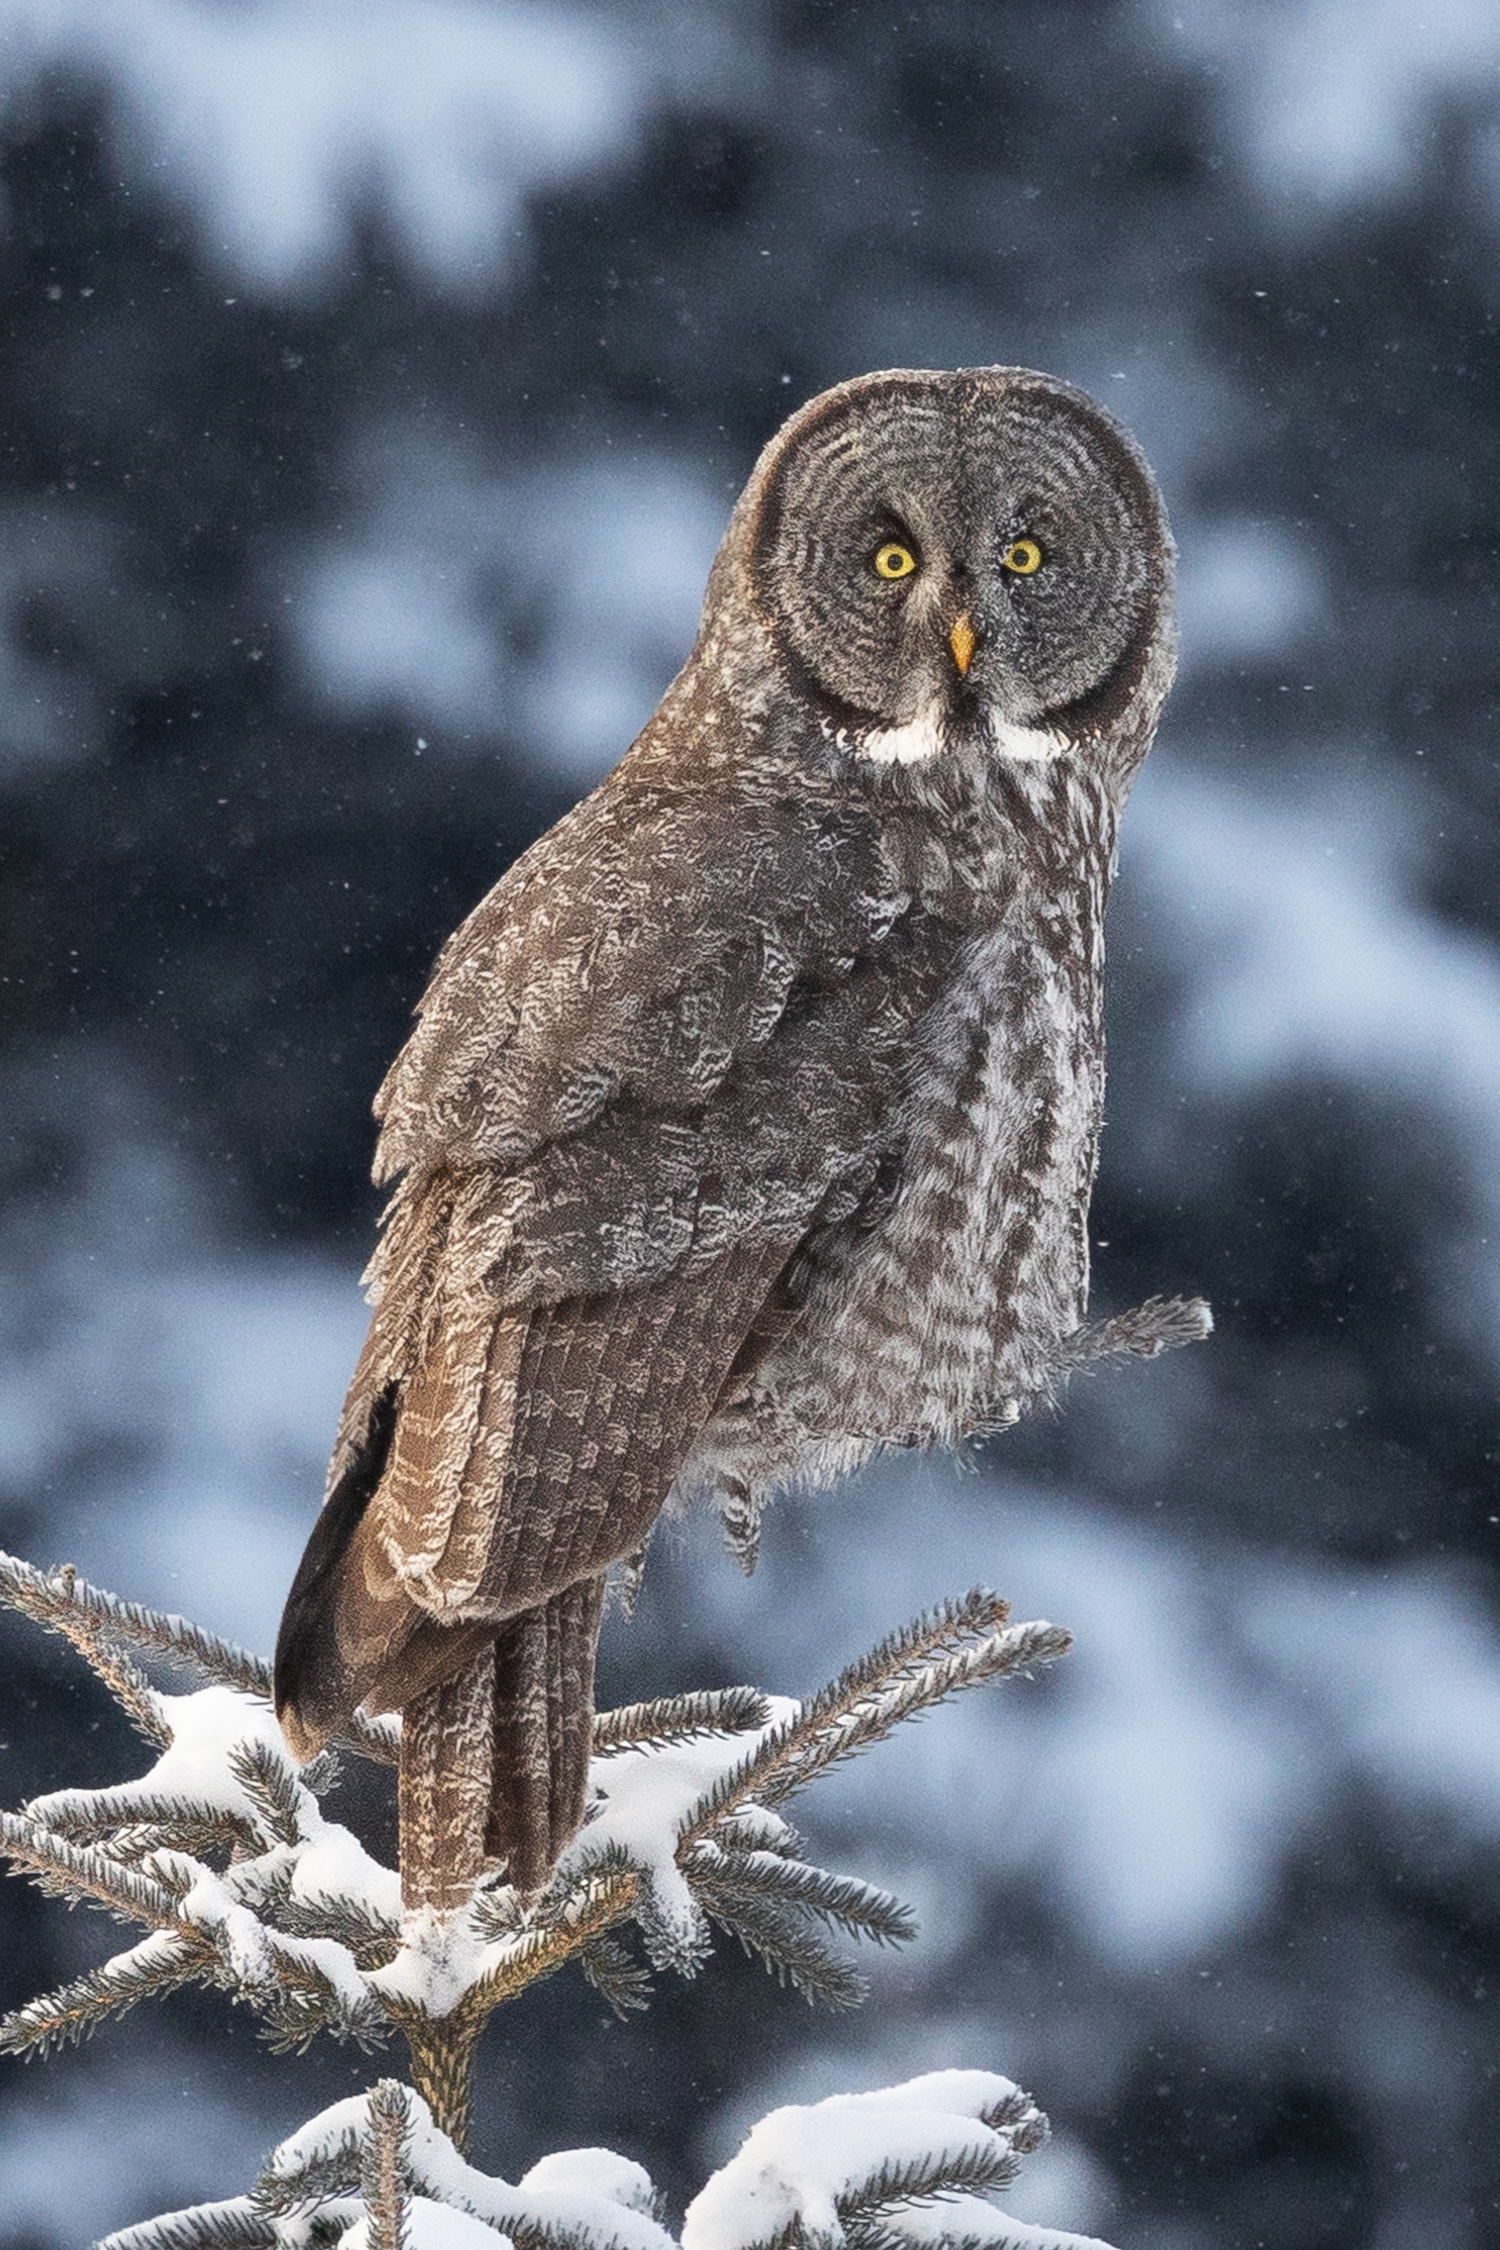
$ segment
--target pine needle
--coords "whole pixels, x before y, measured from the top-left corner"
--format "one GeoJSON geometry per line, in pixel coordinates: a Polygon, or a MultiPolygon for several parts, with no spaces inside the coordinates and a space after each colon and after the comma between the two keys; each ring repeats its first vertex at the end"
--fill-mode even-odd
{"type": "Polygon", "coordinates": [[[45,1891],[74,1900],[87,1898],[120,1916],[160,1928],[172,1927],[177,1920],[177,1902],[168,1888],[92,1847],[76,1845],[20,1815],[0,1812],[0,1848],[45,1891]]]}
{"type": "Polygon", "coordinates": [[[699,1847],[683,1869],[696,1889],[755,1896],[813,1913],[827,1922],[881,1944],[907,1943],[917,1935],[913,1911],[891,1894],[854,1878],[835,1875],[817,1867],[768,1853],[699,1847]]]}
{"type": "MultiPolygon", "coordinates": [[[[268,1700],[272,1694],[272,1667],[268,1662],[175,1614],[159,1612],[91,1585],[66,1564],[47,1574],[21,1559],[0,1550],[0,1600],[72,1640],[152,1740],[165,1743],[159,1714],[138,1699],[152,1694],[141,1674],[108,1643],[121,1642],[159,1657],[178,1668],[196,1672],[213,1683],[268,1700]]],[[[356,1714],[342,1741],[376,1762],[395,1764],[399,1755],[399,1725],[391,1720],[367,1720],[356,1714]]]]}
{"type": "Polygon", "coordinates": [[[595,1715],[592,1750],[595,1757],[606,1757],[623,1749],[645,1745],[666,1745],[709,1734],[747,1732],[765,1726],[770,1715],[770,1704],[761,1692],[748,1686],[702,1691],[625,1706],[595,1715]]]}
{"type": "Polygon", "coordinates": [[[739,1803],[779,1804],[833,1764],[891,1733],[894,1726],[968,1686],[1055,1659],[1072,1646],[1069,1634],[1046,1623],[1008,1627],[1008,1604],[982,1586],[916,1619],[856,1662],[760,1743],[705,1796],[684,1833],[684,1841],[700,1840],[739,1803]]]}
{"type": "Polygon", "coordinates": [[[44,2054],[78,2042],[110,2017],[121,2014],[139,2002],[196,1981],[210,1981],[215,1967],[213,1954],[193,1933],[161,1933],[51,1993],[38,1997],[0,2020],[0,2051],[19,2055],[44,2054]]]}
{"type": "Polygon", "coordinates": [[[258,2212],[249,2198],[238,2199],[181,2210],[110,2234],[97,2245],[97,2250],[276,2250],[282,2240],[274,2221],[258,2212]]]}

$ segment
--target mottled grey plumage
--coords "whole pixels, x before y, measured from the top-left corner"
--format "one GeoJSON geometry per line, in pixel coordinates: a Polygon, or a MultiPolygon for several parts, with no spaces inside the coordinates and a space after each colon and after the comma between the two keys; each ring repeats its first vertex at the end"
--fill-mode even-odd
{"type": "Polygon", "coordinates": [[[325,1506],[290,1598],[278,1658],[278,1704],[293,1749],[307,1756],[360,1704],[412,1710],[495,1650],[493,1742],[465,1753],[491,1772],[487,1847],[524,1886],[540,1880],[582,1815],[602,1577],[641,1545],[670,1493],[715,1492],[743,1551],[771,1491],[847,1469],[884,1442],[942,1441],[1008,1421],[1086,1349],[1087,1217],[1102,1102],[1102,918],[1122,804],[1173,673],[1170,542],[1149,470],[1117,424],[1071,386],[1021,370],[874,375],[816,398],[771,441],[736,509],[711,577],[699,643],[650,724],[606,782],[518,861],[444,948],[413,1034],[381,1090],[378,1178],[399,1180],[369,1279],[376,1312],[344,1413],[325,1506]]]}

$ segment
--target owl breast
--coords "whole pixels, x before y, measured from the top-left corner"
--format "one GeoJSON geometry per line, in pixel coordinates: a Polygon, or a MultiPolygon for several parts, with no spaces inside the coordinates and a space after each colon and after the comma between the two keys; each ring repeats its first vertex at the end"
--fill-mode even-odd
{"type": "Polygon", "coordinates": [[[879,1177],[858,1208],[810,1239],[793,1282],[796,1312],[704,1435],[685,1476],[685,1489],[718,1486],[756,1504],[783,1483],[824,1484],[887,1443],[947,1443],[979,1426],[1012,1421],[1026,1400],[1049,1388],[1065,1339],[1084,1321],[1088,1282],[1087,1207],[1094,1174],[1103,1095],[1101,867],[1089,851],[1064,880],[1019,886],[1000,920],[955,941],[947,975],[916,1027],[904,1088],[889,1117],[879,1177]]]}

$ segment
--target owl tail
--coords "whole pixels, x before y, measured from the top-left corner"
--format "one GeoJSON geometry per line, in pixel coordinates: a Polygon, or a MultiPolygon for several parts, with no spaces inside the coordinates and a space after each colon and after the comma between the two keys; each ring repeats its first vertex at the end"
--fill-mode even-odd
{"type": "Polygon", "coordinates": [[[377,1399],[363,1441],[352,1453],[315,1527],[287,1604],[276,1655],[276,1706],[290,1747],[305,1762],[348,1725],[356,1706],[402,1711],[401,1808],[403,1892],[407,1905],[460,1905],[488,1862],[502,1857],[518,1890],[539,1888],[584,1817],[592,1739],[594,1671],[603,1605],[605,1575],[583,1578],[508,1620],[447,1625],[416,1609],[393,1579],[365,1568],[365,1514],[386,1465],[397,1406],[393,1390],[377,1399]]]}
{"type": "Polygon", "coordinates": [[[550,1873],[561,1850],[580,1827],[585,1812],[594,1715],[594,1671],[605,1585],[602,1575],[571,1586],[545,1604],[511,1621],[495,1644],[494,1750],[485,1844],[487,1855],[506,1859],[511,1883],[524,1892],[538,1887],[550,1873]]]}
{"type": "Polygon", "coordinates": [[[522,1892],[540,1888],[583,1819],[593,1728],[593,1676],[604,1589],[603,1577],[579,1583],[515,1618],[459,1672],[417,1692],[403,1709],[400,1797],[403,1904],[447,1911],[462,1905],[488,1862],[503,1858],[511,1883],[522,1892]]]}

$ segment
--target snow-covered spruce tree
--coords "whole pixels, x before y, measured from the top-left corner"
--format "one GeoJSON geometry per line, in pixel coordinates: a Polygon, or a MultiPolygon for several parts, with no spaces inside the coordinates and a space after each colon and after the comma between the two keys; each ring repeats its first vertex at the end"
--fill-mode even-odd
{"type": "MultiPolygon", "coordinates": [[[[302,2048],[321,2030],[372,2048],[398,2032],[409,2050],[413,2086],[387,2079],[316,2117],[275,2150],[248,2195],[147,2221],[108,2238],[107,2250],[286,2250],[325,2243],[366,2250],[674,2250],[641,2167],[598,2148],[547,2155],[513,2187],[466,2163],[474,2046],[491,2010],[571,1960],[619,2012],[647,2005],[652,1968],[695,1974],[719,1926],[812,2000],[847,2006],[863,1996],[863,1982],[830,1933],[898,1944],[913,1933],[911,1912],[884,1890],[808,1863],[782,1809],[822,1774],[960,1689],[1045,1664],[1067,1651],[1068,1634],[1047,1623],[1010,1624],[1005,1603],[981,1588],[911,1623],[802,1705],[744,1688],[685,1695],[599,1714],[594,1738],[594,1813],[541,1893],[523,1897],[494,1874],[449,1908],[401,1911],[402,1881],[320,1808],[339,1753],[295,1767],[269,1706],[269,1666],[201,1629],[89,1586],[68,1566],[49,1573],[0,1555],[0,1597],[76,1644],[156,1754],[147,1774],[112,1788],[56,1791],[0,1818],[0,1843],[16,1868],[50,1892],[144,1927],[140,1942],[0,2022],[0,2046],[20,2056],[64,2046],[140,2000],[189,1983],[216,1984],[257,2012],[278,2048],[302,2048]],[[184,1694],[157,1686],[141,1660],[187,1670],[208,1683],[184,1694]]],[[[1048,2130],[1032,2099],[1004,2077],[948,2070],[890,2088],[772,2112],[688,2207],[680,2250],[793,2250],[793,2245],[1088,2250],[1083,2238],[1013,2222],[990,2201],[1048,2130]]],[[[360,1723],[341,1750],[396,1763],[398,1722],[360,1723]]],[[[403,1829],[402,1850],[431,1848],[403,1829]]]]}

